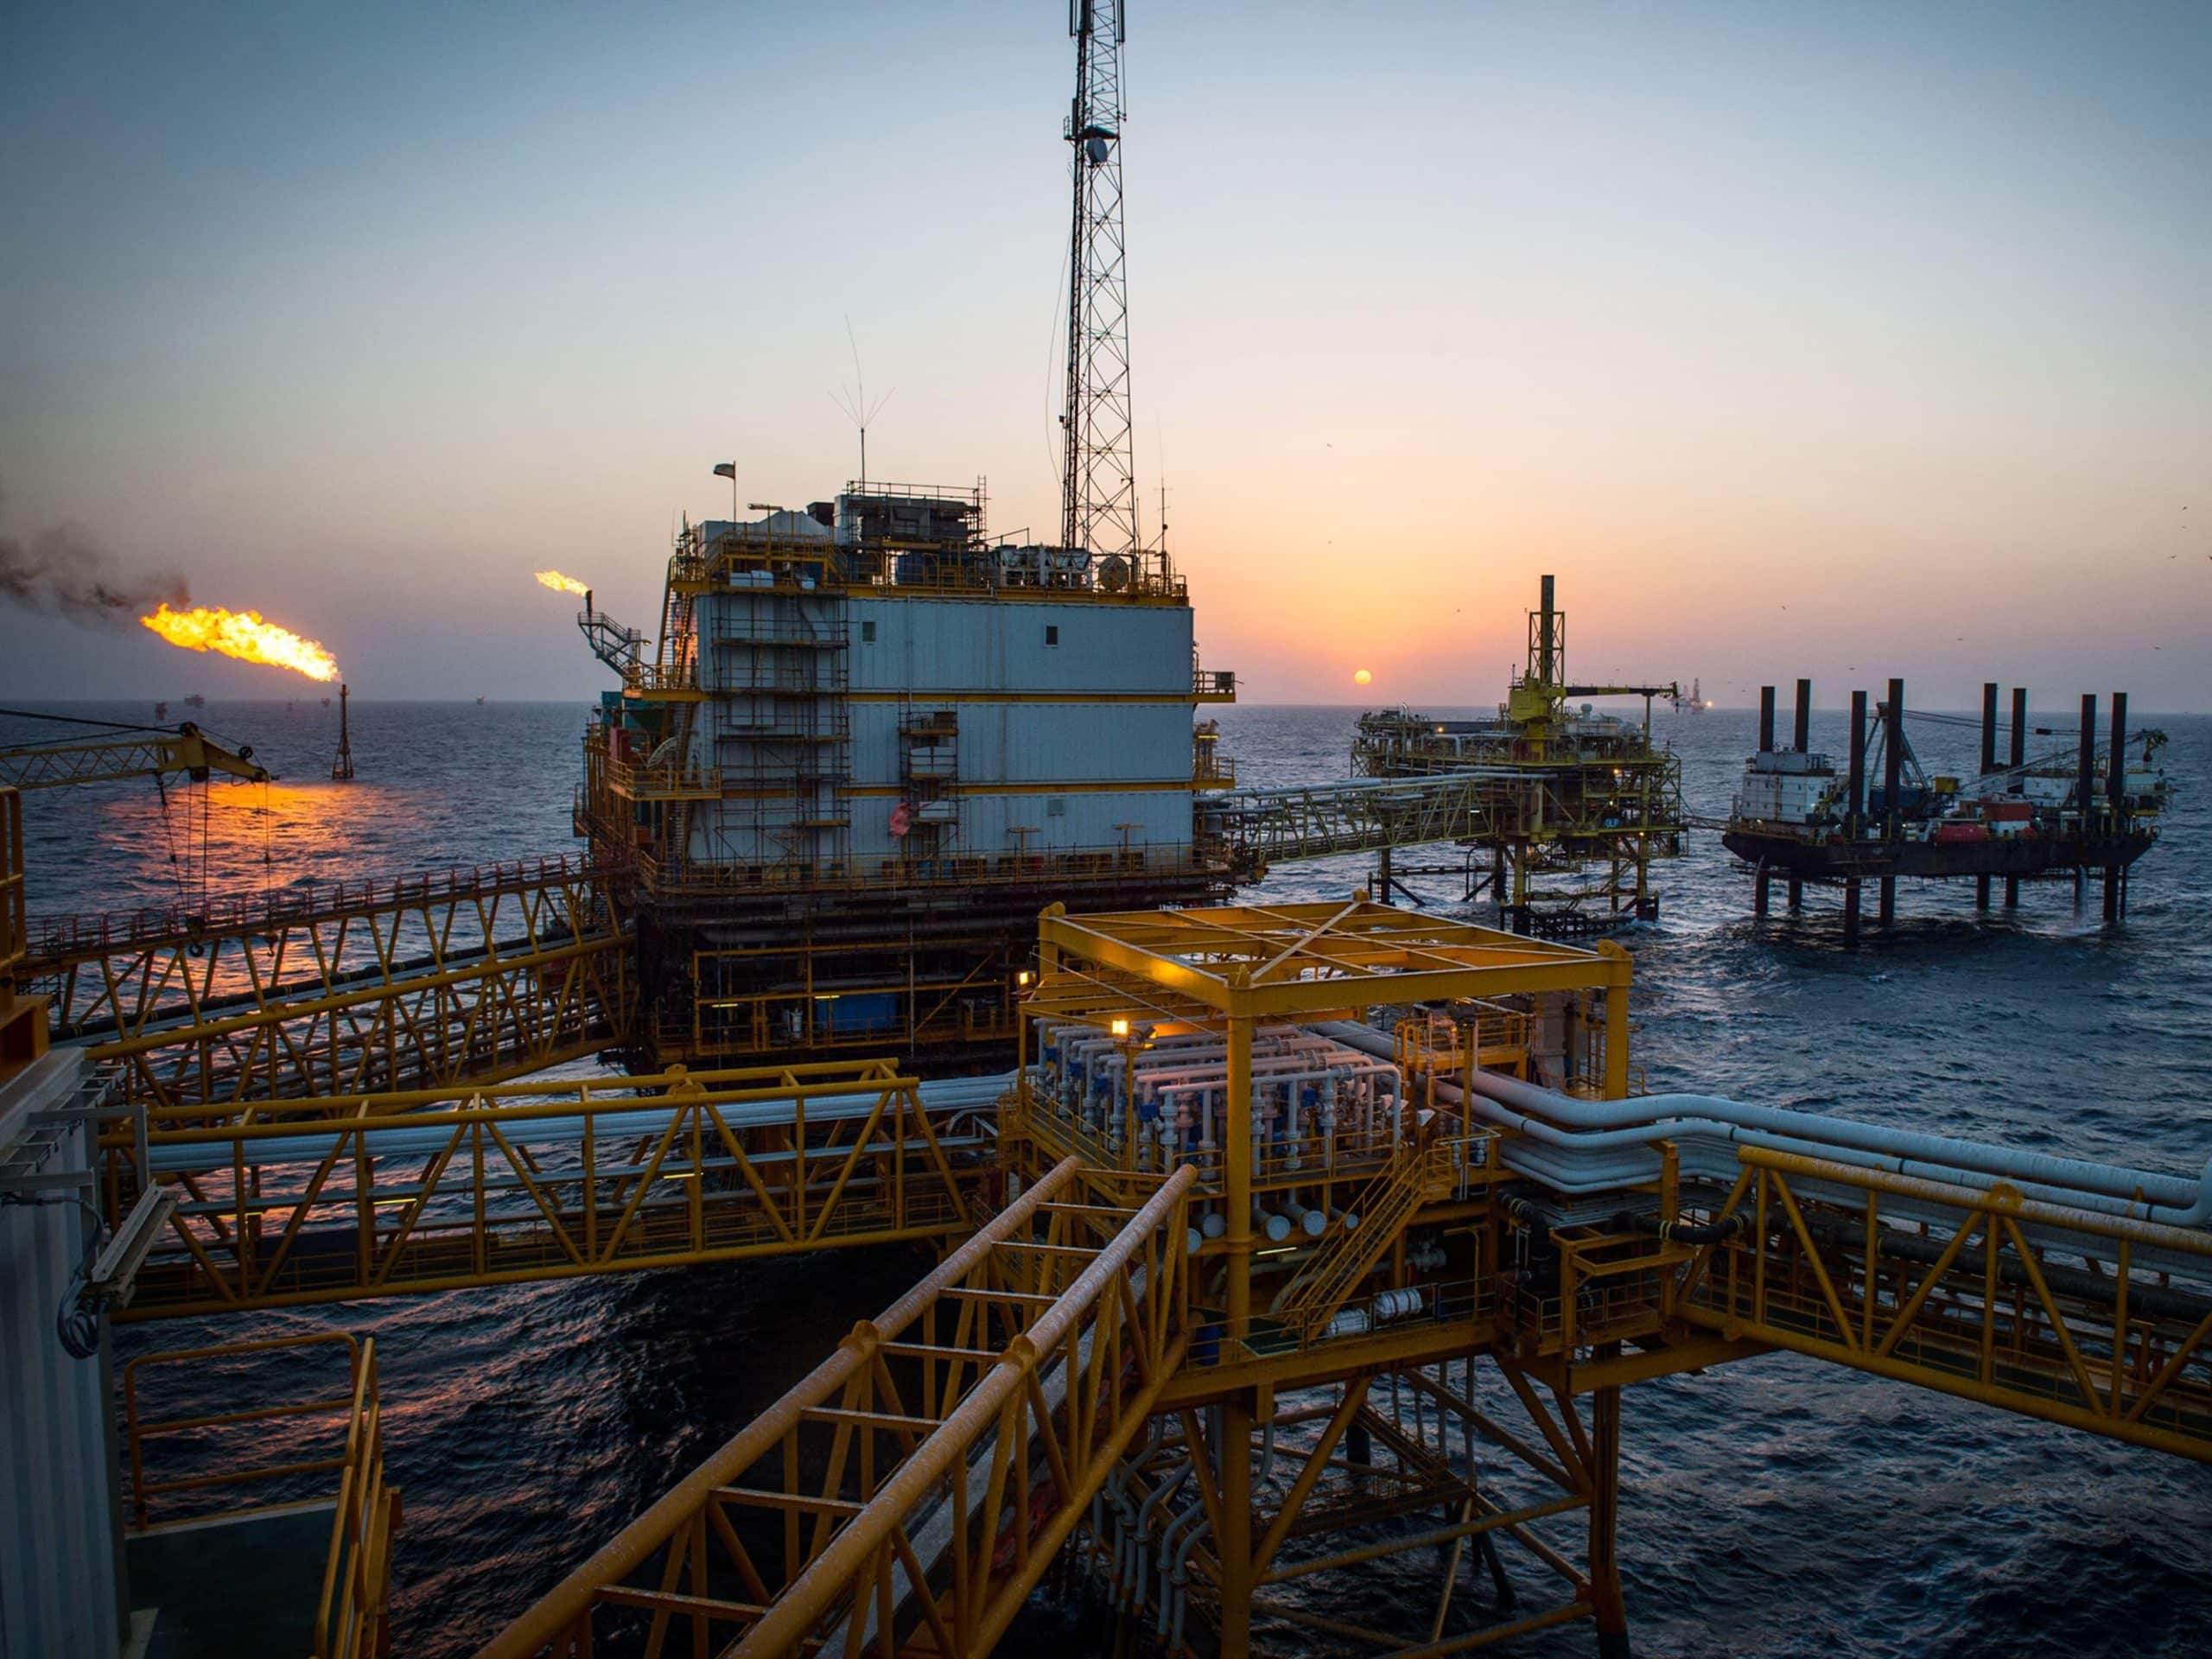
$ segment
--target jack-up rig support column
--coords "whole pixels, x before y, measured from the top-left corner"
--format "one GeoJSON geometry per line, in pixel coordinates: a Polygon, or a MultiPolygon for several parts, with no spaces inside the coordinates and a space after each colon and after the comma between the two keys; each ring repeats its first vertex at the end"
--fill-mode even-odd
{"type": "MultiPolygon", "coordinates": [[[[1904,747],[1903,712],[1904,684],[1902,678],[1890,678],[1885,711],[1885,789],[1884,838],[1891,856],[1894,858],[1902,834],[1900,800],[1904,747]]],[[[1892,874],[1880,879],[1878,895],[1878,924],[1886,930],[1895,919],[1896,879],[1892,874]]]]}
{"type": "MultiPolygon", "coordinates": [[[[2077,765],[2074,801],[2085,842],[2094,815],[2094,755],[2097,715],[2097,699],[2094,694],[2083,694],[2081,702],[2077,755],[2077,765]]],[[[2084,903],[2086,868],[2077,861],[2075,874],[2075,900],[2077,912],[2084,903]]]]}
{"type": "Polygon", "coordinates": [[[2102,918],[2107,923],[2117,922],[2124,913],[2127,866],[2119,852],[2126,823],[2126,761],[2127,693],[2116,691],[2113,695],[2107,784],[2107,801],[2111,851],[2105,868],[2102,918]]]}
{"type": "MultiPolygon", "coordinates": [[[[2014,687],[2012,692],[2010,741],[2008,766],[2017,772],[2025,764],[2025,742],[2028,716],[2028,692],[2025,687],[2014,687]]],[[[2004,903],[2007,909],[2018,907],[2019,894],[2019,877],[2009,875],[2005,878],[2004,903]]]]}
{"type": "MultiPolygon", "coordinates": [[[[1985,779],[1995,770],[1996,735],[1999,686],[1995,683],[1985,683],[1982,689],[1981,728],[1978,775],[1985,779]]],[[[1989,907],[1993,879],[1986,874],[1975,878],[1976,909],[1985,911],[1989,907]]]]}
{"type": "MultiPolygon", "coordinates": [[[[1758,750],[1763,753],[1773,750],[1775,743],[1776,689],[1771,685],[1761,686],[1758,746],[1758,750]]],[[[1763,861],[1758,867],[1755,880],[1755,916],[1764,918],[1769,912],[1769,875],[1763,861]]]]}
{"type": "MultiPolygon", "coordinates": [[[[1861,836],[1865,822],[1867,696],[1862,690],[1852,693],[1849,745],[1848,794],[1846,837],[1855,843],[1861,836]]],[[[1855,947],[1859,939],[1861,893],[1861,879],[1854,874],[1846,876],[1844,900],[1844,943],[1847,948],[1855,947]]]]}
{"type": "MultiPolygon", "coordinates": [[[[1802,755],[1810,753],[1810,722],[1812,709],[1812,681],[1801,677],[1796,681],[1794,715],[1793,740],[1795,750],[1802,755]]],[[[1802,880],[1793,873],[1787,880],[1787,904],[1790,912],[1798,912],[1802,907],[1802,880]]]]}

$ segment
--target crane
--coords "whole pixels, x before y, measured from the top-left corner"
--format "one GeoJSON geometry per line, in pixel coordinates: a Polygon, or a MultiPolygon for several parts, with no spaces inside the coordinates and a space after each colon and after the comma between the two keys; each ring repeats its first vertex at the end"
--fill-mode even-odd
{"type": "Polygon", "coordinates": [[[173,772],[185,772],[193,781],[204,782],[216,771],[251,782],[270,782],[270,773],[253,760],[251,746],[234,752],[212,741],[189,721],[170,728],[85,720],[0,709],[0,715],[59,721],[100,728],[106,736],[35,741],[0,748],[0,784],[25,791],[143,776],[160,778],[173,772]]]}

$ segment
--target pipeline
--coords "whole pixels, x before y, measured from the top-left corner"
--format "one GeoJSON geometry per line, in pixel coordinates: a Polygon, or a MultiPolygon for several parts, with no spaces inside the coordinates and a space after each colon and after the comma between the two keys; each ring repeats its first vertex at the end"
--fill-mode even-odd
{"type": "MultiPolygon", "coordinates": [[[[266,1122],[254,1125],[255,1134],[232,1136],[219,1129],[183,1131],[154,1137],[149,1154],[156,1175],[232,1169],[241,1146],[248,1166],[320,1162],[343,1137],[358,1134],[365,1151],[375,1155],[431,1155],[446,1147],[454,1132],[452,1122],[427,1122],[419,1128],[391,1117],[365,1131],[344,1120],[324,1119],[302,1124],[295,1134],[269,1135],[266,1122]]],[[[590,1111],[524,1116],[521,1107],[500,1120],[509,1136],[526,1135],[533,1147],[552,1140],[582,1144],[587,1124],[596,1119],[599,1134],[618,1133],[626,1137],[659,1135],[689,1103],[680,1102],[664,1106],[652,1097],[598,1096],[590,1111]]],[[[1012,1084],[1011,1072],[991,1077],[928,1080],[916,1085],[918,1096],[926,1112],[969,1112],[989,1107],[1012,1084]]],[[[794,1098],[723,1103],[715,1109],[732,1130],[790,1125],[797,1118],[794,1098]]],[[[874,1110],[881,1091],[868,1086],[836,1095],[808,1095],[807,1114],[810,1124],[867,1117],[874,1110]]],[[[468,1096],[456,1095],[455,1108],[467,1107],[468,1096]]],[[[754,1161],[777,1156],[763,1153],[754,1161]]]]}
{"type": "Polygon", "coordinates": [[[1718,1244],[1740,1235],[1748,1230],[1747,1217],[1739,1211],[1716,1223],[1695,1224],[1664,1219],[1656,1216],[1624,1211],[1615,1215],[1608,1224],[1615,1231],[1641,1230],[1652,1233],[1662,1241],[1695,1246],[1718,1244]]]}
{"type": "MultiPolygon", "coordinates": [[[[1985,1191],[2004,1179],[2029,1197],[2075,1208],[2183,1228],[2199,1228],[2212,1221],[2212,1160],[2196,1181],[1775,1108],[1749,1105],[1719,1096],[1675,1093],[1616,1101],[1587,1101],[1479,1070],[1474,1075],[1477,1115],[1526,1137],[1503,1151],[1508,1166],[1565,1193],[1588,1193],[1649,1181],[1659,1173],[1656,1141],[1675,1141],[1684,1172],[1727,1185],[1738,1172],[1731,1146],[1749,1145],[1985,1191]]],[[[1389,1052],[1389,1039],[1364,1027],[1339,1022],[1319,1028],[1350,1046],[1374,1054],[1389,1052]]],[[[1439,1078],[1438,1096],[1458,1103],[1462,1090],[1439,1078]]]]}

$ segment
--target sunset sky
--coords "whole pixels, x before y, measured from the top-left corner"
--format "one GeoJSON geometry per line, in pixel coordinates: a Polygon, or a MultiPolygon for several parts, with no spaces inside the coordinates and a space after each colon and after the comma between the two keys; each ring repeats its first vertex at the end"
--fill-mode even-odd
{"type": "MultiPolygon", "coordinates": [[[[1724,704],[1805,672],[1829,705],[1898,672],[1921,703],[1967,707],[1984,678],[2031,684],[2041,707],[2120,687],[2145,711],[2212,708],[2212,5],[2052,4],[1205,6],[1134,0],[1125,146],[1138,468],[1149,527],[1162,475],[1207,664],[1237,670],[1249,701],[1475,703],[1498,697],[1541,571],[1558,573],[1576,677],[1696,677],[1724,704]]],[[[361,696],[586,696],[607,682],[535,569],[580,575],[622,620],[654,621],[672,521],[728,509],[714,462],[735,457],[743,499],[797,504],[830,494],[855,471],[854,435],[830,394],[852,378],[848,317],[884,410],[869,436],[875,476],[989,487],[995,531],[1053,526],[1071,49],[1062,4],[725,4],[0,7],[0,537],[74,523],[127,572],[176,569],[201,603],[253,608],[327,645],[361,696]]],[[[0,696],[285,696],[305,686],[278,671],[186,656],[133,626],[99,632],[0,606],[0,696]]]]}

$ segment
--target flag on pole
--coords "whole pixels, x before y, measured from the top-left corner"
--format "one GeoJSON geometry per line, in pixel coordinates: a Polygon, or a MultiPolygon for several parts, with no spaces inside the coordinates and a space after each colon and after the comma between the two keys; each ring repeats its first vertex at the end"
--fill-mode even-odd
{"type": "Polygon", "coordinates": [[[735,479],[735,465],[734,461],[716,464],[713,468],[713,475],[730,479],[734,484],[735,479]]]}

